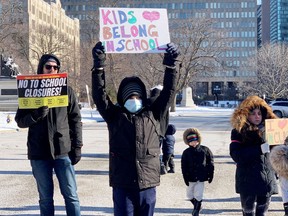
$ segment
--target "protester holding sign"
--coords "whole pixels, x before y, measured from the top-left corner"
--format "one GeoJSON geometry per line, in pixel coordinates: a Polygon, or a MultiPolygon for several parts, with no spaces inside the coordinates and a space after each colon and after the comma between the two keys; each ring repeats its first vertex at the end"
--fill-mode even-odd
{"type": "Polygon", "coordinates": [[[277,118],[268,104],[264,100],[257,96],[249,96],[242,102],[232,115],[231,122],[234,129],[232,130],[231,134],[230,155],[237,165],[236,170],[236,193],[240,194],[241,203],[243,215],[266,215],[270,203],[271,195],[277,193],[277,186],[274,172],[269,161],[269,144],[266,143],[265,136],[265,119],[272,119],[277,118]]]}
{"type": "MultiPolygon", "coordinates": [[[[47,108],[49,106],[42,106],[37,109],[30,109],[32,108],[22,109],[18,108],[17,112],[15,116],[15,120],[20,128],[29,128],[27,145],[28,147],[28,158],[31,164],[33,175],[36,181],[39,194],[39,202],[41,215],[50,216],[54,216],[53,189],[54,191],[53,180],[53,170],[59,182],[61,193],[65,199],[66,213],[69,216],[80,216],[80,206],[77,191],[75,173],[73,165],[77,164],[81,160],[82,133],[81,116],[76,96],[72,88],[68,86],[68,106],[64,107],[47,108]]],[[[37,73],[41,75],[46,74],[55,74],[59,73],[60,65],[60,61],[56,56],[48,54],[44,54],[41,58],[39,62],[37,73]]]]}
{"type": "Polygon", "coordinates": [[[153,216],[156,200],[156,188],[160,183],[160,169],[159,156],[160,150],[159,146],[160,130],[160,125],[167,113],[172,102],[176,88],[176,59],[179,54],[178,48],[173,44],[168,44],[167,53],[165,53],[163,63],[166,67],[163,85],[163,89],[160,94],[149,107],[147,103],[146,87],[140,78],[134,76],[124,78],[120,84],[117,95],[117,104],[113,104],[106,92],[105,85],[105,64],[106,56],[103,44],[99,41],[93,49],[92,53],[94,60],[94,66],[92,70],[92,96],[99,112],[108,125],[109,133],[109,169],[110,185],[113,189],[114,215],[119,216],[129,215],[149,216],[153,216]]]}

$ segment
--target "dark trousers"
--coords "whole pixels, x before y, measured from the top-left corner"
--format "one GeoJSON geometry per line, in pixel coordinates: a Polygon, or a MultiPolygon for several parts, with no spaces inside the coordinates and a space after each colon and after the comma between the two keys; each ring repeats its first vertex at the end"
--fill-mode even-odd
{"type": "Polygon", "coordinates": [[[156,202],[156,187],[154,187],[142,190],[132,189],[126,189],[113,187],[113,194],[114,212],[114,216],[153,216],[156,202]]]}
{"type": "Polygon", "coordinates": [[[265,216],[268,210],[268,209],[270,202],[271,197],[262,196],[250,195],[246,195],[240,194],[241,203],[242,207],[243,216],[265,216]]]}
{"type": "Polygon", "coordinates": [[[174,169],[175,167],[174,162],[173,158],[174,160],[174,155],[172,154],[163,154],[163,156],[162,160],[164,165],[167,171],[168,167],[168,165],[170,169],[174,169]]]}

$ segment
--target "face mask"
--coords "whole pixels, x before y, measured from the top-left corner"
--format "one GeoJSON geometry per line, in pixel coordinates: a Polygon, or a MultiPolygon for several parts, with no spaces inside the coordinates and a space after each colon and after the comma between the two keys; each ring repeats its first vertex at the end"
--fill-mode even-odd
{"type": "Polygon", "coordinates": [[[125,102],[124,107],[131,113],[136,113],[138,111],[142,108],[142,100],[138,99],[129,99],[125,102]]]}

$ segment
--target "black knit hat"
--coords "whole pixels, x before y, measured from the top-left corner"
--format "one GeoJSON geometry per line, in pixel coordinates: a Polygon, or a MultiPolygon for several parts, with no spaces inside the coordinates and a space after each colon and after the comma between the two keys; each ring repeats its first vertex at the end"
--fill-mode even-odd
{"type": "Polygon", "coordinates": [[[127,83],[127,85],[123,87],[122,94],[124,104],[129,98],[130,97],[133,95],[138,95],[136,96],[142,97],[143,93],[142,92],[141,85],[140,87],[139,83],[135,82],[131,82],[127,83]]]}

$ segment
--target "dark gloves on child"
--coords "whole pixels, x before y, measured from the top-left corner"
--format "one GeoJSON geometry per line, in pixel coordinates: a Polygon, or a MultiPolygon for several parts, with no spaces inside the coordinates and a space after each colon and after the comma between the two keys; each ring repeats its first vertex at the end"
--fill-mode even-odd
{"type": "Polygon", "coordinates": [[[42,119],[48,114],[49,110],[48,106],[43,106],[41,107],[40,107],[32,112],[31,117],[32,115],[33,120],[37,121],[42,119]]]}
{"type": "Polygon", "coordinates": [[[178,49],[178,45],[177,47],[174,43],[171,43],[167,44],[167,46],[166,53],[164,55],[163,64],[170,67],[175,67],[175,63],[177,58],[180,54],[179,50],[178,49]]]}
{"type": "Polygon", "coordinates": [[[103,68],[105,66],[105,62],[106,58],[105,49],[101,41],[99,41],[99,43],[98,41],[92,50],[92,54],[94,61],[94,68],[103,68]]]}
{"type": "Polygon", "coordinates": [[[70,161],[71,159],[71,164],[74,165],[78,163],[81,159],[81,148],[79,147],[77,148],[72,148],[72,150],[68,153],[69,155],[70,161]]]}

